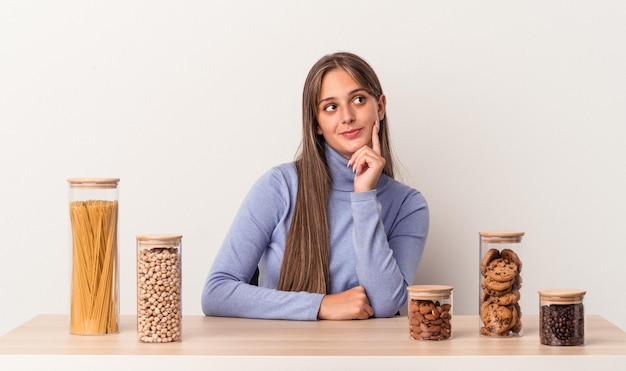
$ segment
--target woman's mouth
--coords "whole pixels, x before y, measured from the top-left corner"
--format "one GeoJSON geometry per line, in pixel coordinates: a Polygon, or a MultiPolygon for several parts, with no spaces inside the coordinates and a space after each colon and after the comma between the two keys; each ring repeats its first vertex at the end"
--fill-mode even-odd
{"type": "Polygon", "coordinates": [[[358,137],[362,130],[363,129],[352,129],[354,130],[350,130],[342,132],[341,135],[346,138],[351,139],[358,137]]]}

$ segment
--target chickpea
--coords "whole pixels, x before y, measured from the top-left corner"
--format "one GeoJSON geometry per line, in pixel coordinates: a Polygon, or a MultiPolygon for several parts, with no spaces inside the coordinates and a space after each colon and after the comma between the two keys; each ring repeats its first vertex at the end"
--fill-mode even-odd
{"type": "Polygon", "coordinates": [[[139,250],[137,264],[138,280],[138,292],[137,299],[138,315],[137,320],[138,340],[142,342],[159,343],[181,341],[181,299],[180,255],[177,249],[161,248],[139,250]]]}

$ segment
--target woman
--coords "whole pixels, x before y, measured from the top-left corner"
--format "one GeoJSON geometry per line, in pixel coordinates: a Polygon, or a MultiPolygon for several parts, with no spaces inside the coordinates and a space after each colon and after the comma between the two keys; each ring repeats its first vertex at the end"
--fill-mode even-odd
{"type": "Polygon", "coordinates": [[[258,180],[245,199],[221,248],[206,281],[202,295],[202,305],[205,315],[276,319],[307,320],[325,319],[344,320],[394,316],[407,300],[407,285],[412,282],[424,248],[428,230],[429,216],[426,201],[419,192],[393,179],[393,169],[386,115],[386,99],[376,74],[363,59],[351,53],[336,53],[322,58],[309,71],[303,90],[303,138],[296,161],[273,168],[258,180]],[[258,266],[259,272],[258,286],[248,283],[258,266]]]}

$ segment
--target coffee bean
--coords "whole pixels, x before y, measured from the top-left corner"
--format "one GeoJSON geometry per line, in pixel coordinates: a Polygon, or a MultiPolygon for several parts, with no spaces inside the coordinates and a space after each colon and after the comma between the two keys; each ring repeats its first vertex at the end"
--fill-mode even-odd
{"type": "Polygon", "coordinates": [[[576,304],[568,304],[564,305],[558,304],[542,305],[540,313],[540,342],[545,345],[560,346],[576,346],[584,344],[584,307],[581,302],[576,304]]]}

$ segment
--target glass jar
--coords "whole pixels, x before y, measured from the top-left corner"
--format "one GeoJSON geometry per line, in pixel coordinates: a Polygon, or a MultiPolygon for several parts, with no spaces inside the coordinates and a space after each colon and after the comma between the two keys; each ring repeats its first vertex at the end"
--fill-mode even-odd
{"type": "Polygon", "coordinates": [[[409,334],[411,339],[420,340],[446,340],[452,338],[452,287],[443,285],[413,285],[407,287],[409,296],[408,303],[409,334]]]}
{"type": "Polygon", "coordinates": [[[118,209],[118,178],[69,178],[69,209],[71,228],[72,263],[71,284],[70,333],[81,335],[99,335],[119,333],[119,275],[117,233],[118,209]]]}
{"type": "Polygon", "coordinates": [[[481,335],[498,337],[523,336],[522,313],[519,303],[522,284],[522,261],[520,257],[520,248],[524,232],[514,232],[488,231],[479,233],[480,238],[479,273],[479,329],[481,335]]]}
{"type": "Polygon", "coordinates": [[[584,345],[584,332],[585,322],[583,298],[586,293],[584,290],[572,289],[551,289],[538,291],[540,300],[539,321],[540,343],[545,345],[556,346],[579,346],[584,345]]]}
{"type": "Polygon", "coordinates": [[[182,248],[180,235],[141,235],[136,237],[137,243],[137,323],[138,341],[148,343],[159,343],[180,342],[182,338],[182,248]]]}

